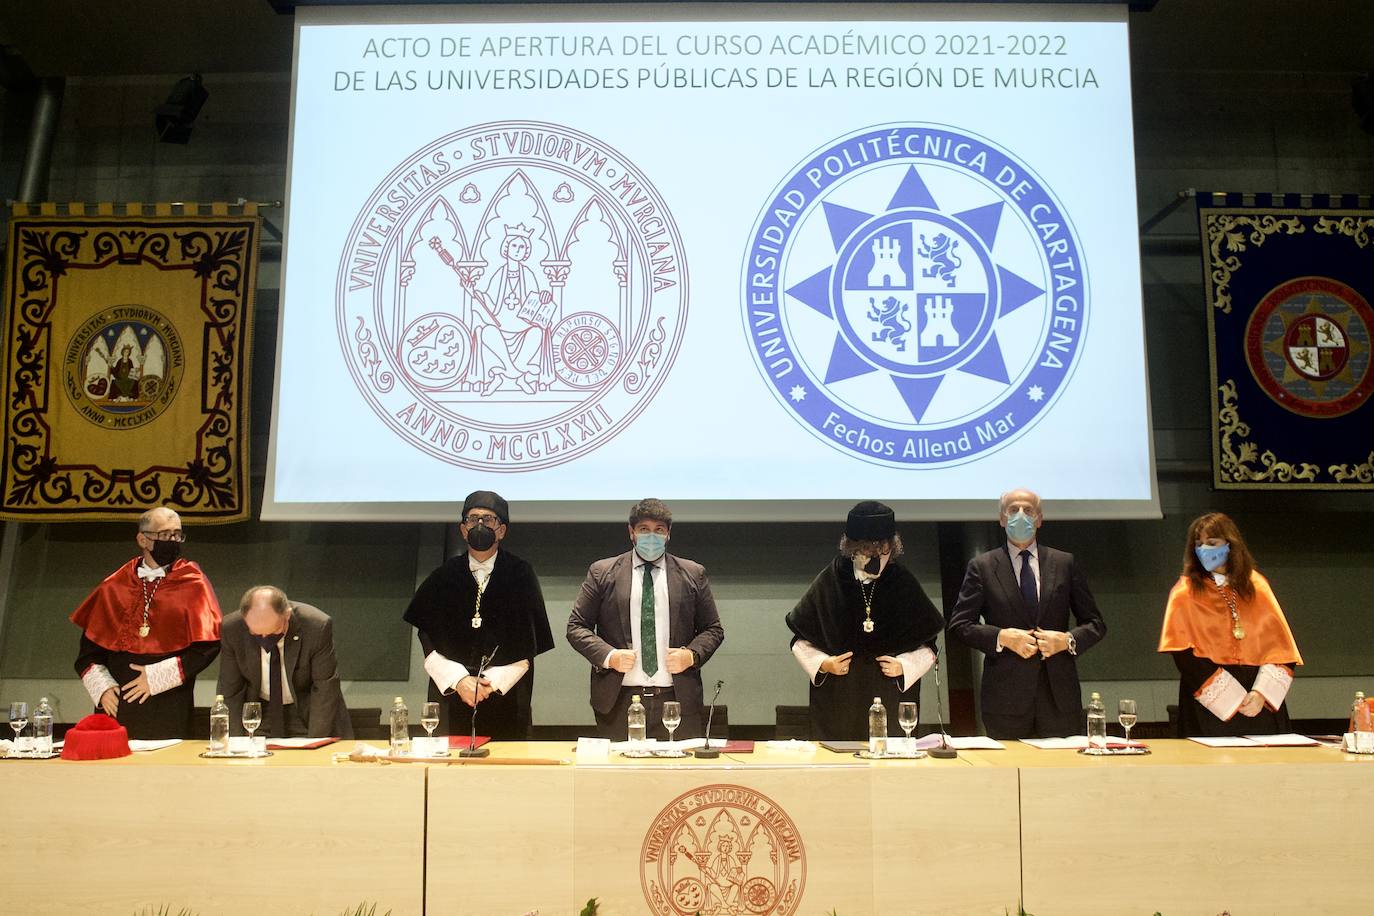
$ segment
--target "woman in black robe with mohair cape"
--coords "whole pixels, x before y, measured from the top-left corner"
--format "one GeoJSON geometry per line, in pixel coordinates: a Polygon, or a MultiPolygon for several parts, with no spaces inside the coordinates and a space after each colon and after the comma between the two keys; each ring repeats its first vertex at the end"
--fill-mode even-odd
{"type": "Polygon", "coordinates": [[[860,502],[849,514],[839,554],[816,578],[786,620],[793,634],[792,651],[811,679],[810,698],[812,737],[819,740],[864,740],[868,738],[868,711],[875,696],[883,701],[891,722],[895,722],[898,702],[919,700],[919,679],[935,660],[936,641],[943,628],[943,619],[910,571],[894,561],[902,549],[892,510],[879,502],[860,502]]]}

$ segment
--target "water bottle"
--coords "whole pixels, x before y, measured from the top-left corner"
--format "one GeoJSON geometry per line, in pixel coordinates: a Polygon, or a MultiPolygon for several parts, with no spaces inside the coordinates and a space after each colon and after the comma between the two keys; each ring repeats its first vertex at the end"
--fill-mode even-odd
{"type": "Polygon", "coordinates": [[[390,753],[394,756],[404,756],[410,753],[410,741],[408,719],[408,709],[402,698],[398,696],[394,698],[390,714],[390,753]]]}
{"type": "Polygon", "coordinates": [[[210,732],[208,753],[212,755],[224,755],[229,753],[229,711],[222,695],[216,695],[210,714],[210,732]]]}
{"type": "Polygon", "coordinates": [[[639,695],[634,695],[628,711],[628,738],[631,750],[643,750],[647,742],[646,712],[639,695]]]}
{"type": "Polygon", "coordinates": [[[52,752],[53,730],[53,711],[46,697],[42,697],[32,716],[32,722],[34,733],[33,753],[35,757],[45,758],[51,756],[52,752]]]}
{"type": "Polygon", "coordinates": [[[888,726],[887,712],[879,697],[874,697],[869,710],[869,752],[872,757],[881,757],[885,755],[887,748],[888,726]]]}
{"type": "Polygon", "coordinates": [[[1357,692],[1352,707],[1351,722],[1350,726],[1352,734],[1353,749],[1355,753],[1364,754],[1374,754],[1374,717],[1363,692],[1357,692]]]}
{"type": "Polygon", "coordinates": [[[1088,752],[1094,754],[1105,754],[1107,750],[1106,716],[1105,708],[1099,692],[1093,692],[1087,708],[1087,726],[1088,752]]]}

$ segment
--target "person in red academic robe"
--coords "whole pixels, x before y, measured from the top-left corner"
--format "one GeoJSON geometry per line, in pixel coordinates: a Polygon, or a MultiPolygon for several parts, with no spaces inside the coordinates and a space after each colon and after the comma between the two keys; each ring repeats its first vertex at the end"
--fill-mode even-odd
{"type": "Polygon", "coordinates": [[[143,513],[135,540],[142,553],[108,576],[73,613],[70,619],[83,629],[75,668],[96,706],[125,726],[131,739],[190,738],[195,678],[219,653],[221,611],[214,590],[198,565],[180,557],[184,535],[178,514],[163,506],[143,513]]]}
{"type": "Polygon", "coordinates": [[[1169,595],[1158,651],[1171,655],[1180,673],[1178,737],[1289,733],[1292,729],[1285,701],[1294,676],[1294,667],[1303,663],[1287,621],[1265,577],[1255,570],[1253,559],[1233,520],[1221,513],[1209,513],[1196,519],[1189,528],[1183,572],[1169,595]]]}

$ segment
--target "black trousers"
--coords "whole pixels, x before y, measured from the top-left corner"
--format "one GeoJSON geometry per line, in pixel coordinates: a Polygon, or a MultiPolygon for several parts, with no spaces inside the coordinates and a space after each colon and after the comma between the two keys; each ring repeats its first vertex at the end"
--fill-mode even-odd
{"type": "MultiPolygon", "coordinates": [[[[663,703],[676,699],[673,687],[622,687],[616,703],[608,714],[595,713],[598,735],[613,741],[625,741],[628,736],[628,711],[634,695],[639,695],[646,711],[646,725],[648,737],[666,740],[669,734],[662,722],[663,703]]],[[[681,722],[674,735],[675,740],[704,736],[704,712],[700,706],[692,708],[682,703],[681,722]]]]}
{"type": "Polygon", "coordinates": [[[1046,669],[1042,664],[1040,671],[1035,698],[1030,710],[1020,715],[1003,715],[983,711],[982,718],[988,736],[997,739],[1010,739],[1056,737],[1068,737],[1085,733],[1086,723],[1082,709],[1062,710],[1056,705],[1046,669]]]}

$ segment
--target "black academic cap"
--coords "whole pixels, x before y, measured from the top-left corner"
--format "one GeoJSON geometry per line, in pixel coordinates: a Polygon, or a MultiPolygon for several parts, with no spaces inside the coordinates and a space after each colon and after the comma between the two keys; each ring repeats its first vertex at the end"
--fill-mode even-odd
{"type": "Polygon", "coordinates": [[[492,491],[478,490],[468,495],[463,506],[462,514],[465,518],[472,508],[484,508],[493,511],[498,517],[502,524],[509,524],[509,513],[507,501],[498,494],[492,491]]]}
{"type": "Polygon", "coordinates": [[[868,500],[857,504],[848,512],[845,534],[848,539],[858,541],[874,541],[890,539],[895,533],[895,514],[891,508],[879,502],[868,500]]]}

